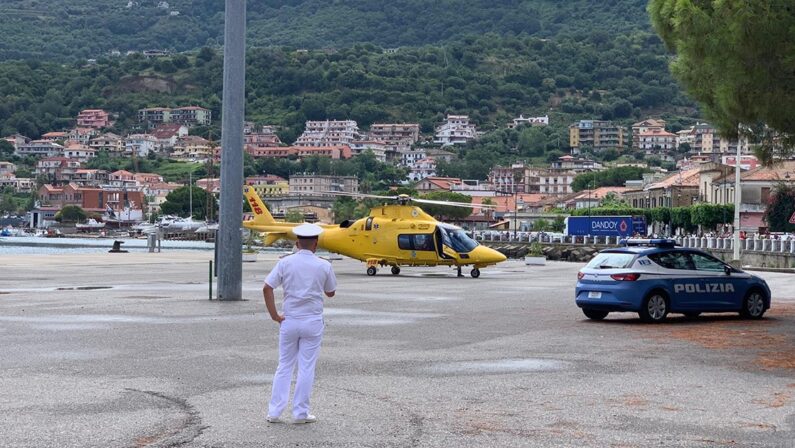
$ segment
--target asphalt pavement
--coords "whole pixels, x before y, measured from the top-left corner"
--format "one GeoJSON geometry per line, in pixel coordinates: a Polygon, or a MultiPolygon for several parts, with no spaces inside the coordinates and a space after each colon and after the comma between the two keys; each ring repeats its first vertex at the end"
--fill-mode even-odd
{"type": "Polygon", "coordinates": [[[0,447],[139,447],[150,446],[229,447],[267,446],[285,447],[795,447],[795,275],[763,272],[773,291],[773,307],[762,321],[743,321],[735,315],[707,315],[695,320],[674,316],[661,325],[640,324],[636,314],[612,314],[603,322],[589,322],[573,302],[578,264],[558,263],[531,267],[514,260],[483,270],[480,279],[458,278],[450,268],[406,268],[396,277],[383,268],[376,277],[366,277],[364,264],[346,259],[332,262],[339,281],[338,295],[326,302],[326,329],[312,401],[312,411],[320,420],[312,425],[268,424],[265,419],[272,375],[276,366],[278,325],[269,320],[261,296],[262,279],[277,260],[275,254],[261,254],[258,262],[244,264],[244,302],[208,301],[208,252],[175,252],[155,254],[52,255],[0,257],[0,440],[0,447]]]}

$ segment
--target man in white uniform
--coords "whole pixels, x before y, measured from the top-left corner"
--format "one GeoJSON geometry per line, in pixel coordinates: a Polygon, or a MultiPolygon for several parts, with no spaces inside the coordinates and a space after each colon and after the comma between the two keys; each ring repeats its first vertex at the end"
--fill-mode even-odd
{"type": "Polygon", "coordinates": [[[329,262],[314,255],[322,228],[313,224],[304,224],[292,229],[297,237],[297,252],[280,260],[266,278],[263,293],[267,309],[272,319],[280,324],[279,351],[279,362],[272,385],[272,394],[267,417],[268,422],[274,423],[281,422],[280,417],[288,403],[292,375],[297,361],[298,371],[293,399],[293,423],[312,423],[318,420],[309,413],[309,404],[317,358],[319,354],[324,327],[322,314],[323,310],[324,296],[333,297],[336,289],[336,278],[329,262]],[[283,315],[276,311],[274,289],[280,286],[284,289],[283,315]]]}

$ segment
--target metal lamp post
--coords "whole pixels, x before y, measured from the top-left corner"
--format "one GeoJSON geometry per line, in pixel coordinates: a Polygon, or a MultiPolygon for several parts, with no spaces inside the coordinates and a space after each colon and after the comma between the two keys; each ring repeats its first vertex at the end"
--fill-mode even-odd
{"type": "Polygon", "coordinates": [[[225,0],[225,24],[222,123],[221,191],[218,235],[216,242],[218,249],[218,299],[223,300],[242,300],[242,240],[240,228],[242,220],[243,150],[243,121],[245,106],[245,54],[246,4],[245,0],[225,0]]]}

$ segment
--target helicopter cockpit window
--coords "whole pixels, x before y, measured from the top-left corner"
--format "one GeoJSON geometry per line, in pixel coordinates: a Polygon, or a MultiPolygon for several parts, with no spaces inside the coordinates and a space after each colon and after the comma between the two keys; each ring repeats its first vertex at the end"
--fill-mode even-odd
{"type": "Polygon", "coordinates": [[[368,231],[372,230],[373,219],[375,218],[371,217],[368,217],[365,223],[365,230],[368,231]]]}
{"type": "Polygon", "coordinates": [[[472,251],[479,244],[467,235],[462,229],[450,228],[442,228],[442,233],[443,243],[459,253],[467,253],[472,251]]]}

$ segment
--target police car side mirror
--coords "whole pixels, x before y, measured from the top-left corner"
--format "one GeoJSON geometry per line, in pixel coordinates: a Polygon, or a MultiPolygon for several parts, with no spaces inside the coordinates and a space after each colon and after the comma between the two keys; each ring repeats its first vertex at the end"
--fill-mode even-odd
{"type": "Polygon", "coordinates": [[[733,271],[732,267],[728,265],[724,265],[724,271],[727,276],[730,276],[733,271]]]}

